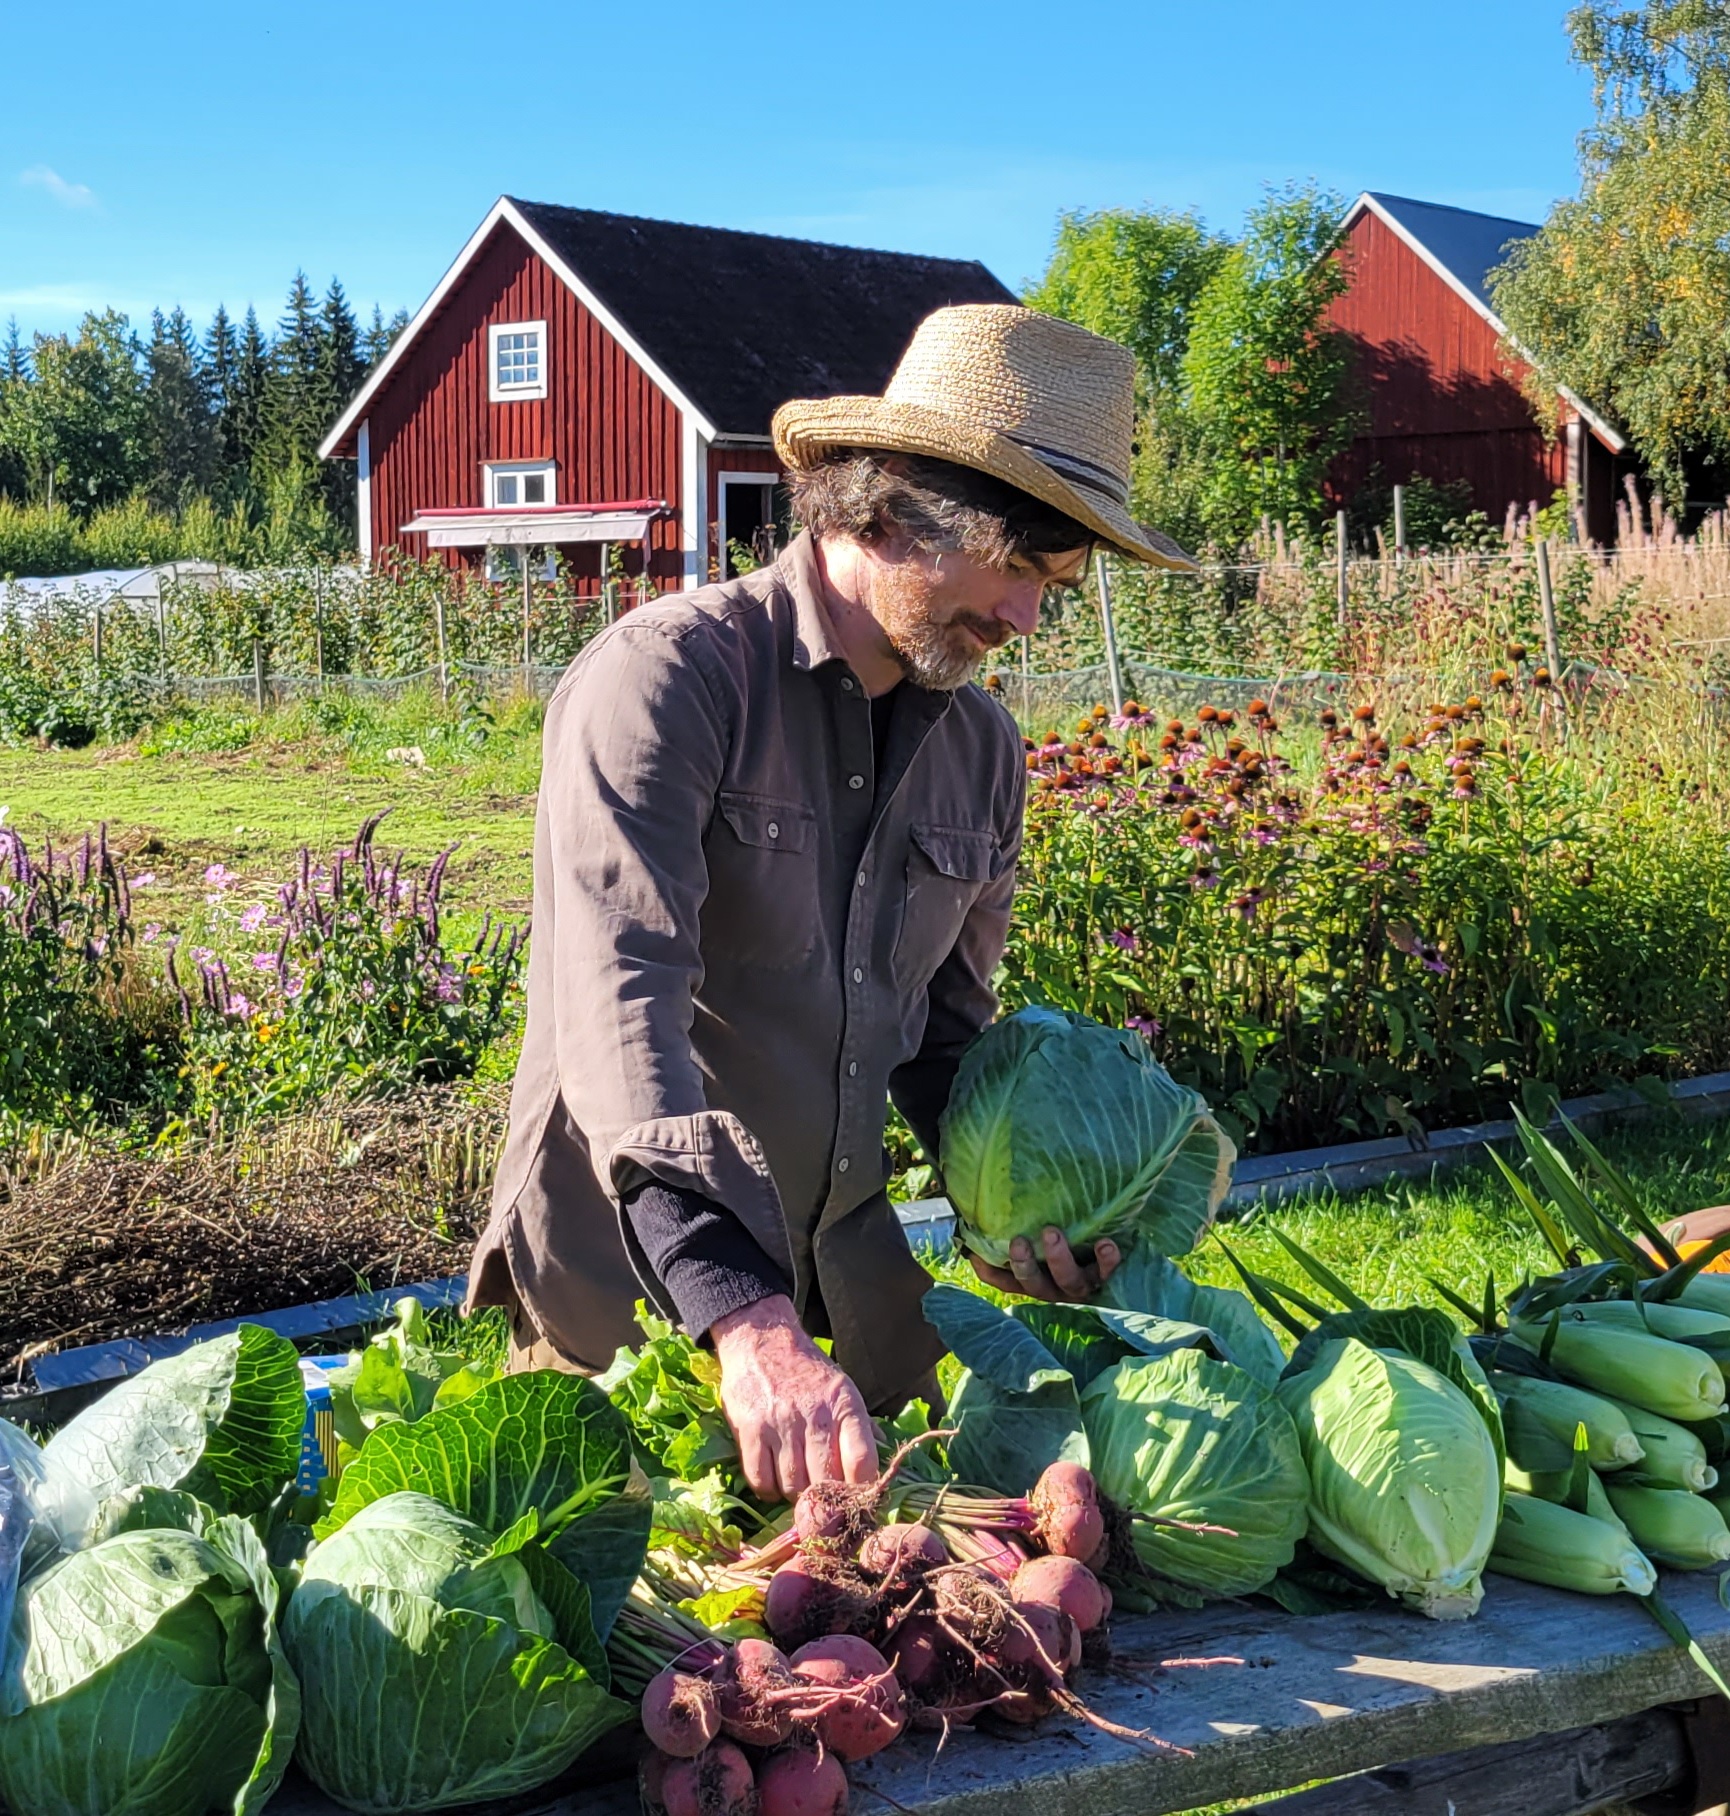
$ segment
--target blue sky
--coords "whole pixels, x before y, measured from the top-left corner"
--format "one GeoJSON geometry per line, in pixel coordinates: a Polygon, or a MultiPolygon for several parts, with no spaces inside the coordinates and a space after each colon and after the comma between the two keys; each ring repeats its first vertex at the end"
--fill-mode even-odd
{"type": "Polygon", "coordinates": [[[1263,183],[1312,178],[1351,195],[1367,187],[1537,220],[1574,182],[1574,138],[1589,116],[1589,83],[1567,60],[1562,0],[1337,0],[1328,8],[1279,0],[870,0],[864,5],[717,5],[716,0],[482,8],[441,0],[139,6],[86,0],[77,7],[7,7],[5,104],[0,110],[0,312],[27,332],[68,327],[85,308],[113,304],[139,319],[179,302],[202,323],[218,300],[273,320],[297,265],[319,290],[337,273],[358,308],[417,306],[497,194],[891,248],[980,258],[1016,287],[1042,267],[1059,208],[1147,205],[1199,209],[1213,225],[1234,226],[1263,183]]]}

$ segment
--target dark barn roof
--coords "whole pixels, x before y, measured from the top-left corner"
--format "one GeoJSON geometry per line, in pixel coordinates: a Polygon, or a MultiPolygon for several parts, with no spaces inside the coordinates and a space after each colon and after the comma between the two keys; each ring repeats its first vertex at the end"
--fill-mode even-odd
{"type": "Polygon", "coordinates": [[[1012,303],[1019,300],[980,263],[855,248],[514,200],[522,216],[597,296],[722,435],[767,435],[773,410],[789,399],[881,391],[919,321],[936,308],[952,303],[1012,303]]]}
{"type": "Polygon", "coordinates": [[[1533,224],[1383,193],[1367,192],[1370,198],[1420,244],[1493,314],[1494,306],[1487,281],[1489,272],[1506,259],[1511,243],[1530,238],[1540,230],[1533,224]]]}

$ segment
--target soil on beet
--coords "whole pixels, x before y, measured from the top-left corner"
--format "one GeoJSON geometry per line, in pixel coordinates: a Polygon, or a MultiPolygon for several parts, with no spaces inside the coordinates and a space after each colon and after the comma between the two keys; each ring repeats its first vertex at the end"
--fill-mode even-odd
{"type": "Polygon", "coordinates": [[[426,1088],[384,1103],[345,1105],[251,1130],[227,1147],[161,1155],[75,1147],[0,1176],[0,1378],[25,1383],[34,1357],[111,1338],[175,1332],[197,1323],[460,1274],[482,1222],[505,1114],[504,1087],[426,1088]]]}

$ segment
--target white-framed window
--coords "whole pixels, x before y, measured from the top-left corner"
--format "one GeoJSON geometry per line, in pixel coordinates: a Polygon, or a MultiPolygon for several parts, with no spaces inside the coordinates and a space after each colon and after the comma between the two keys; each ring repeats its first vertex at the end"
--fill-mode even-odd
{"type": "Polygon", "coordinates": [[[512,462],[485,464],[485,502],[488,509],[515,509],[552,506],[558,502],[556,488],[556,462],[512,462]]]}
{"type": "Polygon", "coordinates": [[[489,400],[502,402],[546,397],[547,393],[546,353],[546,323],[542,321],[491,324],[488,331],[489,349],[489,400]]]}
{"type": "Polygon", "coordinates": [[[490,583],[520,582],[524,560],[528,561],[531,577],[535,581],[552,582],[558,577],[556,552],[550,548],[503,546],[488,546],[485,556],[485,578],[490,583]]]}

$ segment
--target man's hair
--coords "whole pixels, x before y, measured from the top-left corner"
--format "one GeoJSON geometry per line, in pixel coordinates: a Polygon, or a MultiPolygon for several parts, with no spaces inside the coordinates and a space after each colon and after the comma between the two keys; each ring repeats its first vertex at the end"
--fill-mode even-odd
{"type": "Polygon", "coordinates": [[[987,566],[1002,570],[1011,559],[1092,547],[1095,534],[1065,514],[989,474],[936,458],[851,447],[831,450],[817,466],[790,473],[788,483],[795,515],[812,534],[872,543],[901,538],[926,553],[960,553],[987,566]]]}

